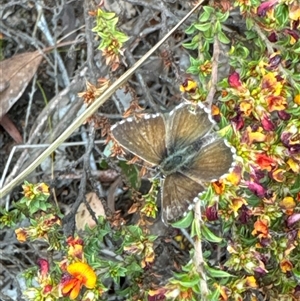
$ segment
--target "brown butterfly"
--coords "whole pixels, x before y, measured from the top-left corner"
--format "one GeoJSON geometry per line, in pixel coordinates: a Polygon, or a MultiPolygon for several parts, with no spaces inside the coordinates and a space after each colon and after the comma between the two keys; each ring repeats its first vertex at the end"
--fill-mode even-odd
{"type": "Polygon", "coordinates": [[[111,131],[116,141],[124,148],[154,166],[158,166],[163,175],[162,184],[162,218],[165,223],[176,220],[182,216],[187,210],[192,201],[205,189],[203,184],[218,179],[223,175],[228,172],[233,163],[235,150],[227,144],[227,142],[212,131],[214,124],[209,115],[203,107],[183,103],[178,106],[168,114],[147,114],[141,119],[128,118],[112,126],[111,131]]]}

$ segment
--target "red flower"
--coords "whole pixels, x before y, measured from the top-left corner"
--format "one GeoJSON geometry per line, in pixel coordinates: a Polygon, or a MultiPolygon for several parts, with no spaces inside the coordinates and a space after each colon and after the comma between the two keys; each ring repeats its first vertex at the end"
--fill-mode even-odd
{"type": "Polygon", "coordinates": [[[231,119],[231,120],[234,124],[237,131],[238,131],[244,127],[244,120],[240,111],[239,109],[239,112],[237,112],[236,116],[231,119]]]}
{"type": "Polygon", "coordinates": [[[49,263],[46,259],[40,258],[39,260],[38,258],[38,263],[40,267],[40,272],[41,276],[45,277],[45,275],[46,277],[49,271],[49,263]]]}
{"type": "Polygon", "coordinates": [[[274,131],[275,127],[274,123],[271,121],[270,117],[266,114],[264,114],[261,121],[263,129],[266,131],[274,131]]]}
{"type": "Polygon", "coordinates": [[[208,221],[213,221],[218,220],[218,212],[216,204],[215,205],[207,207],[206,210],[205,214],[208,221]]]}
{"type": "Polygon", "coordinates": [[[277,111],[278,117],[282,120],[286,121],[290,119],[291,117],[291,115],[283,110],[279,111],[277,111]]]}
{"type": "Polygon", "coordinates": [[[242,82],[241,82],[239,73],[235,72],[231,73],[233,74],[230,74],[228,78],[228,82],[230,86],[231,87],[239,90],[243,88],[242,86],[242,82]]]}
{"type": "Polygon", "coordinates": [[[300,221],[300,213],[297,213],[290,215],[287,220],[287,224],[289,228],[290,227],[296,223],[296,222],[300,221]]]}
{"type": "Polygon", "coordinates": [[[247,181],[246,183],[248,187],[248,189],[256,195],[256,196],[260,197],[264,197],[266,193],[266,189],[261,185],[257,183],[253,182],[251,182],[247,181]]]}
{"type": "Polygon", "coordinates": [[[281,61],[281,56],[277,54],[274,55],[274,56],[269,59],[268,69],[276,69],[279,65],[281,61]]]}
{"type": "Polygon", "coordinates": [[[260,17],[264,17],[266,15],[267,11],[271,9],[276,3],[277,5],[278,0],[271,0],[269,1],[264,2],[258,7],[257,11],[257,15],[260,17]]]}

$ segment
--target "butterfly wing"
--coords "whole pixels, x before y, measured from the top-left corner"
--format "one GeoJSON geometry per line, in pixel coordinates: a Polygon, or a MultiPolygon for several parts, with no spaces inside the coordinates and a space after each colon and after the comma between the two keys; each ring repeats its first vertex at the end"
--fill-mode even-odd
{"type": "Polygon", "coordinates": [[[188,209],[189,205],[193,203],[194,198],[198,196],[198,194],[204,190],[203,186],[187,177],[179,172],[175,172],[164,179],[162,187],[162,219],[166,224],[171,221],[174,221],[183,216],[183,215],[188,209]]]}
{"type": "Polygon", "coordinates": [[[208,133],[209,133],[214,125],[210,119],[208,114],[199,106],[194,106],[187,104],[183,103],[172,110],[167,118],[166,143],[169,155],[173,153],[177,150],[181,149],[188,145],[189,145],[203,137],[208,133]]]}
{"type": "Polygon", "coordinates": [[[188,177],[200,183],[213,181],[219,179],[223,175],[227,173],[232,165],[234,158],[234,153],[231,147],[220,137],[217,134],[213,133],[203,138],[202,145],[200,151],[194,157],[189,164],[181,169],[181,172],[188,177]]]}
{"type": "Polygon", "coordinates": [[[142,159],[153,165],[159,165],[161,161],[166,155],[166,151],[165,140],[166,132],[164,119],[161,114],[154,114],[152,115],[145,115],[142,119],[138,120],[132,118],[128,118],[112,126],[111,130],[113,135],[115,139],[121,146],[142,159]]]}

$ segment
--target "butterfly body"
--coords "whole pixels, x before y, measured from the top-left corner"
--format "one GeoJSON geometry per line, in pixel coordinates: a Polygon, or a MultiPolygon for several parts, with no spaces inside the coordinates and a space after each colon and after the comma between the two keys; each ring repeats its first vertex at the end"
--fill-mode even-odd
{"type": "Polygon", "coordinates": [[[181,217],[200,192],[204,191],[204,184],[211,181],[216,180],[226,173],[232,165],[234,156],[234,150],[220,137],[212,130],[214,123],[204,108],[197,106],[193,106],[185,103],[178,106],[167,115],[159,114],[146,115],[140,120],[129,118],[114,125],[111,129],[115,140],[123,147],[144,160],[154,166],[158,166],[164,177],[162,180],[162,219],[167,223],[181,217]]]}

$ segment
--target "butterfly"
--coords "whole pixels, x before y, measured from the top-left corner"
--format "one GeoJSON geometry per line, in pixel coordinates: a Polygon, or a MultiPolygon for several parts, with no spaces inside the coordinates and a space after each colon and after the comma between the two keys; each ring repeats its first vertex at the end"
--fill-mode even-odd
{"type": "Polygon", "coordinates": [[[168,114],[159,113],[155,114],[146,114],[140,119],[128,118],[117,123],[111,127],[111,131],[114,138],[122,147],[152,165],[158,167],[163,176],[161,184],[162,204],[162,220],[167,223],[177,220],[182,217],[197,196],[206,189],[204,184],[218,179],[229,171],[234,161],[234,149],[228,145],[226,141],[213,131],[214,123],[206,109],[197,105],[196,106],[186,103],[182,103],[176,107],[168,114]]]}

